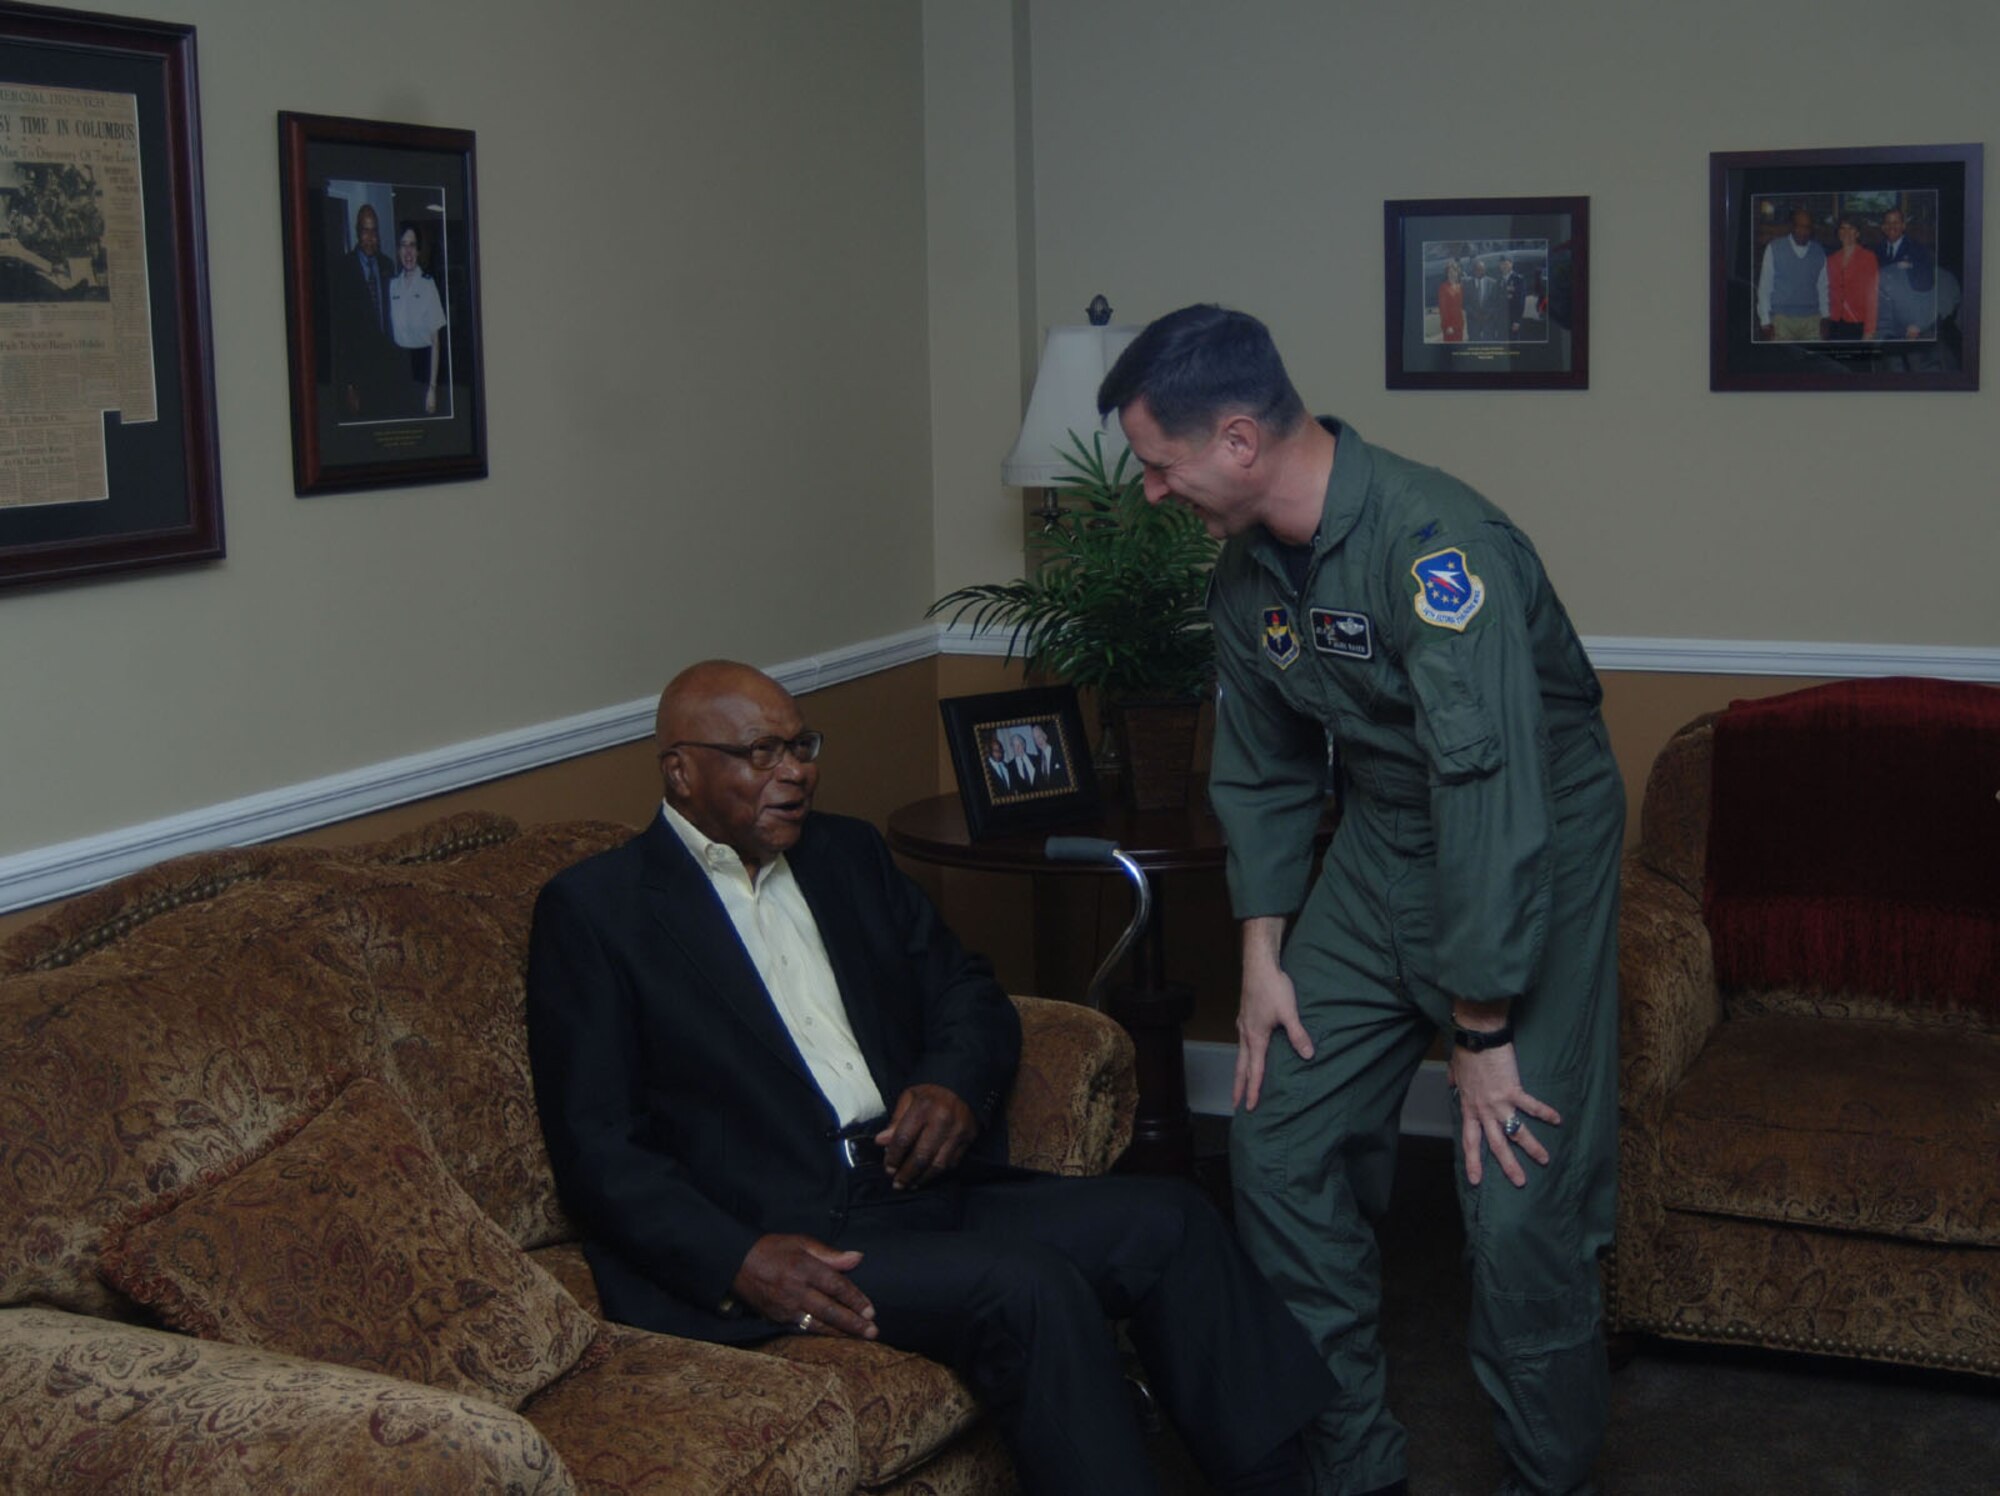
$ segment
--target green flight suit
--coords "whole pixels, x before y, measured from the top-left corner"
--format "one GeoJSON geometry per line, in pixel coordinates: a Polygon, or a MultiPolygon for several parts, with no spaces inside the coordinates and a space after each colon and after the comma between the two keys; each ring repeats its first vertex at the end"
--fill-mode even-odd
{"type": "Polygon", "coordinates": [[[1237,1113],[1230,1138],[1238,1224],[1246,1244],[1325,1354],[1342,1390],[1312,1435],[1318,1491],[1366,1491],[1405,1475],[1405,1432],[1385,1408],[1374,1222],[1387,1206],[1403,1095],[1455,999],[1511,1001],[1521,1085],[1561,1114],[1561,1126],[1533,1125],[1552,1158],[1517,1190],[1489,1160],[1481,1186],[1470,1188],[1454,1151],[1474,1299],[1468,1341],[1476,1375],[1496,1406],[1495,1432],[1522,1488],[1561,1493],[1585,1486],[1609,1407],[1597,1260],[1612,1238],[1616,1163],[1616,920],[1624,793],[1598,709],[1601,687],[1530,542],[1499,510],[1457,479],[1366,445],[1352,429],[1329,422],[1338,444],[1319,529],[1307,551],[1288,551],[1260,527],[1229,542],[1217,564],[1210,600],[1221,678],[1211,791],[1228,836],[1231,901],[1238,918],[1299,913],[1282,952],[1316,1056],[1301,1062],[1281,1031],[1273,1036],[1258,1108],[1237,1113]],[[1308,892],[1313,830],[1336,762],[1343,815],[1320,877],[1308,892]]]}

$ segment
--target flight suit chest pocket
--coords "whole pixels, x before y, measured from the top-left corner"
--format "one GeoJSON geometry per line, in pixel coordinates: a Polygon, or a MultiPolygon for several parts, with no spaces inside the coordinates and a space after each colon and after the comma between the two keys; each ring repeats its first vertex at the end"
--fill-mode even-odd
{"type": "Polygon", "coordinates": [[[1412,651],[1408,661],[1409,678],[1417,707],[1417,735],[1430,766],[1440,780],[1450,782],[1487,775],[1505,762],[1499,725],[1477,685],[1464,640],[1450,640],[1412,651]]]}

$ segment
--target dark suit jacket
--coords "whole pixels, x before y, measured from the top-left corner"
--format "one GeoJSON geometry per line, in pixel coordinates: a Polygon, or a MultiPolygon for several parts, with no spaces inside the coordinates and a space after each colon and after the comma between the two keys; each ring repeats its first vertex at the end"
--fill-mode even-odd
{"type": "MultiPolygon", "coordinates": [[[[759,1235],[787,1231],[834,1239],[842,1222],[849,1177],[838,1153],[836,1116],[812,1078],[705,874],[662,817],[635,839],[560,873],[541,893],[534,915],[528,982],[529,1049],[542,1123],[562,1200],[589,1237],[587,1250],[607,1316],[616,1321],[709,1340],[745,1340],[772,1333],[768,1322],[726,1304],[736,1271],[759,1235]]],[[[1019,1017],[985,961],[960,947],[923,893],[896,868],[879,833],[862,821],[814,813],[787,858],[814,915],[859,1046],[887,1105],[914,1083],[940,1083],[969,1103],[982,1128],[966,1163],[1005,1164],[1002,1107],[1019,1059],[1019,1017]]]]}
{"type": "Polygon", "coordinates": [[[374,257],[378,278],[380,309],[370,294],[359,245],[338,257],[330,272],[330,313],[337,412],[341,418],[349,415],[345,403],[346,386],[353,385],[360,393],[363,417],[378,418],[391,413],[387,407],[397,372],[398,350],[379,317],[387,317],[389,280],[397,273],[394,263],[380,252],[374,257]]]}

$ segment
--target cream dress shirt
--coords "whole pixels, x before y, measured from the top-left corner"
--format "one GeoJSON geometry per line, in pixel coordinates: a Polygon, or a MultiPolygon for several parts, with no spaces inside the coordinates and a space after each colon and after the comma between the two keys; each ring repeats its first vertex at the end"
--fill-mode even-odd
{"type": "Polygon", "coordinates": [[[663,800],[662,814],[708,877],[813,1078],[844,1125],[883,1115],[886,1109],[852,1031],[816,922],[794,875],[781,854],[754,874],[731,847],[712,841],[663,800]]]}

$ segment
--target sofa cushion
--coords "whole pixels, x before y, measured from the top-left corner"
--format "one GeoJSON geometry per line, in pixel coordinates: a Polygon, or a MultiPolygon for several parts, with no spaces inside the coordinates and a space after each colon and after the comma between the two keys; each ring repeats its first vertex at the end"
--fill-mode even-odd
{"type": "Polygon", "coordinates": [[[385,1085],[364,1077],[284,1143],[124,1231],[102,1254],[101,1272],[134,1300],[157,1308],[170,1325],[209,1338],[328,1361],[490,1398],[512,1409],[576,1364],[595,1336],[596,1323],[484,1215],[431,1154],[428,1140],[385,1085]]]}
{"type": "MultiPolygon", "coordinates": [[[[877,1344],[818,1336],[779,1335],[752,1348],[783,1361],[829,1373],[853,1418],[857,1480],[870,1488],[892,1481],[928,1460],[976,1422],[979,1410],[969,1390],[945,1367],[916,1354],[877,1344]]],[[[587,1259],[580,1244],[568,1243],[537,1250],[532,1259],[558,1280],[593,1313],[601,1312],[587,1259]]]]}
{"type": "Polygon", "coordinates": [[[1994,1160],[2000,1157],[2000,1107],[1994,1103],[1993,1077],[2000,1072],[2000,1036],[1820,1018],[1742,1017],[1720,1024],[1667,1106],[1660,1138],[1663,1196],[1668,1208],[1966,1245],[2000,1245],[2000,1195],[1993,1190],[1994,1160]]]}
{"type": "Polygon", "coordinates": [[[0,1451],[0,1490],[50,1496],[166,1496],[171,1493],[411,1492],[505,1493],[509,1496],[571,1496],[577,1486],[547,1440],[528,1420],[489,1401],[355,1370],[50,1309],[0,1310],[0,1406],[7,1410],[0,1451]]]}
{"type": "Polygon", "coordinates": [[[947,1368],[918,1354],[874,1343],[816,1335],[782,1335],[755,1348],[781,1360],[830,1371],[854,1419],[859,1484],[872,1488],[923,1464],[976,1422],[980,1411],[968,1388],[947,1368]]]}
{"type": "Polygon", "coordinates": [[[856,1483],[854,1422],[832,1376],[820,1369],[800,1367],[740,1349],[614,1326],[601,1333],[603,1355],[534,1398],[521,1410],[557,1451],[581,1487],[599,1496],[708,1496],[846,1492],[856,1483]]]}

